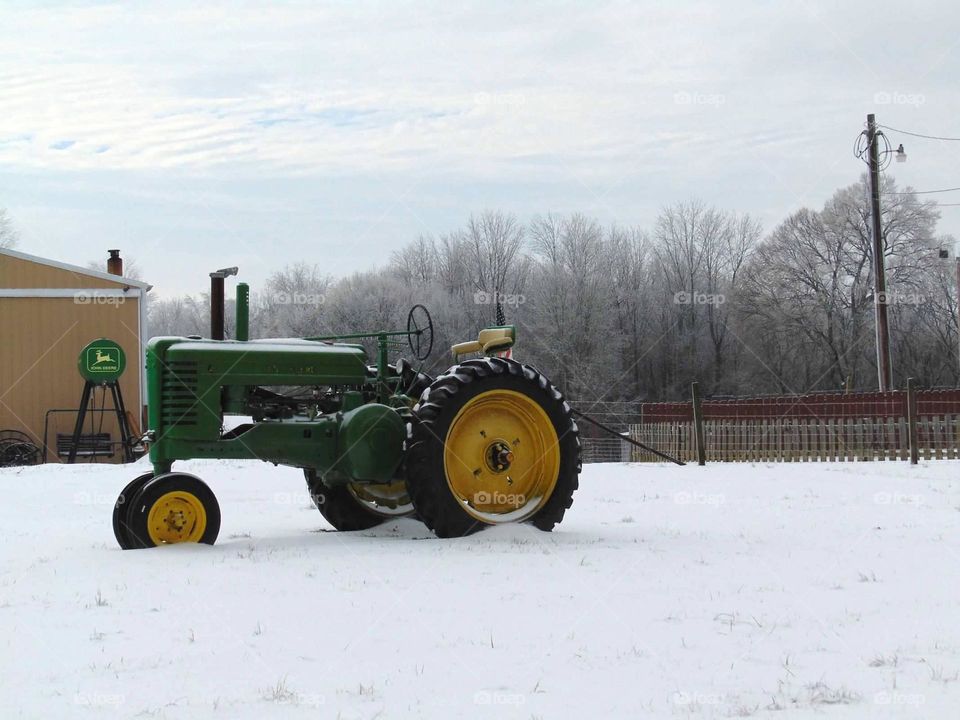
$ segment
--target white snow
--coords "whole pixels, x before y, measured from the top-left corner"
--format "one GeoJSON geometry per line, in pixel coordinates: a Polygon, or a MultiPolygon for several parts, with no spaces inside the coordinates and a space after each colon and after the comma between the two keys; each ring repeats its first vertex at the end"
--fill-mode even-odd
{"type": "Polygon", "coordinates": [[[397,521],[367,533],[331,532],[310,503],[298,472],[261,463],[197,461],[177,465],[208,480],[219,498],[224,518],[219,543],[123,552],[115,546],[109,519],[115,496],[138,467],[49,465],[1,472],[0,718],[314,718],[569,718],[688,717],[861,718],[955,718],[960,701],[960,563],[958,462],[764,465],[586,465],[574,507],[552,535],[524,526],[501,527],[461,540],[437,540],[414,520],[397,521]]]}

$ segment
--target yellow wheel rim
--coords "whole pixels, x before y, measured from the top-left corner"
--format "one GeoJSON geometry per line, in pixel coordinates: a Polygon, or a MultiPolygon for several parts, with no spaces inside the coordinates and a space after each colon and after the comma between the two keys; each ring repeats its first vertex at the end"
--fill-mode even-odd
{"type": "Polygon", "coordinates": [[[199,542],[207,528],[207,516],[203,503],[192,493],[178,490],[164,494],[152,505],[148,514],[147,523],[149,537],[155,545],[189,542],[199,542]]]}
{"type": "Polygon", "coordinates": [[[560,452],[557,434],[551,421],[541,406],[528,396],[512,390],[491,390],[476,396],[466,403],[453,420],[444,447],[444,467],[449,489],[468,514],[488,524],[520,521],[529,518],[543,506],[553,493],[559,475],[560,452]]]}
{"type": "Polygon", "coordinates": [[[402,516],[413,512],[413,507],[408,495],[405,482],[401,480],[388,484],[372,484],[350,483],[348,489],[355,499],[376,514],[391,517],[402,516]]]}

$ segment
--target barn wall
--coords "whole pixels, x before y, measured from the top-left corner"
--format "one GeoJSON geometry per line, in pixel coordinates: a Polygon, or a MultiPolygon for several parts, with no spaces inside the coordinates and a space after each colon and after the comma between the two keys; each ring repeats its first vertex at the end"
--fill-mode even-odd
{"type": "MultiPolygon", "coordinates": [[[[141,374],[142,360],[139,297],[99,298],[78,303],[71,297],[0,297],[0,429],[19,429],[34,437],[39,445],[43,439],[45,411],[54,408],[77,408],[84,384],[76,366],[80,350],[92,340],[105,336],[119,343],[127,354],[127,368],[119,384],[136,433],[140,429],[141,374]]],[[[0,289],[118,289],[126,284],[122,281],[116,282],[6,256],[0,256],[0,289]]],[[[56,462],[55,433],[72,431],[75,414],[51,415],[48,443],[52,449],[46,460],[56,462]]],[[[118,441],[119,431],[115,418],[105,417],[102,430],[118,441]]],[[[89,420],[84,432],[90,432],[89,420]]]]}

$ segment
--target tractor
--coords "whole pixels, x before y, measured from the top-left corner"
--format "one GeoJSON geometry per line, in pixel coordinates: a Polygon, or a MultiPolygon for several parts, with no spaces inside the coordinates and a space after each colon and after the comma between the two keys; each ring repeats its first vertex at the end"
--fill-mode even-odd
{"type": "Polygon", "coordinates": [[[366,530],[393,518],[414,516],[441,538],[465,536],[490,525],[523,521],[547,532],[561,521],[577,488],[581,462],[579,432],[570,407],[550,381],[535,368],[507,357],[516,339],[516,326],[504,325],[482,329],[477,339],[453,346],[454,365],[434,379],[421,370],[433,346],[433,321],[422,304],[410,309],[406,329],[303,338],[249,339],[246,285],[238,286],[236,340],[215,340],[196,337],[156,337],[149,342],[146,354],[149,428],[141,440],[148,443],[152,471],[134,478],[120,493],[113,511],[113,530],[121,549],[136,549],[183,542],[215,543],[222,519],[215,493],[197,476],[174,469],[174,462],[198,458],[254,459],[301,468],[313,503],[331,526],[340,531],[366,530]],[[389,363],[390,351],[406,338],[412,358],[389,363]],[[376,345],[375,361],[371,364],[362,339],[376,345]],[[224,416],[242,416],[240,423],[224,430],[224,416]]]}

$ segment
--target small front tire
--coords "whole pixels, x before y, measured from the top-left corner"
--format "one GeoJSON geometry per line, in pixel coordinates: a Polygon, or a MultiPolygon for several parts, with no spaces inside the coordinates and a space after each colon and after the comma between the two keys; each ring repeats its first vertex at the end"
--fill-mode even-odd
{"type": "Polygon", "coordinates": [[[186,542],[214,544],[219,533],[221,518],[219,505],[211,489],[198,477],[184,473],[172,472],[158,476],[147,482],[135,497],[127,513],[128,531],[131,548],[143,548],[186,542]]]}
{"type": "Polygon", "coordinates": [[[113,510],[112,519],[113,530],[117,541],[122,549],[127,550],[133,548],[129,534],[129,522],[127,516],[133,500],[147,482],[154,477],[153,472],[148,472],[137,477],[125,486],[118,497],[113,510]]]}

